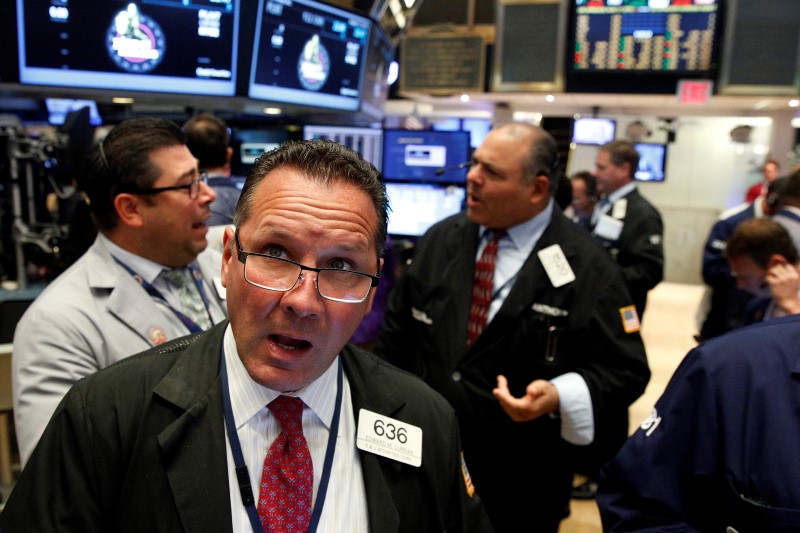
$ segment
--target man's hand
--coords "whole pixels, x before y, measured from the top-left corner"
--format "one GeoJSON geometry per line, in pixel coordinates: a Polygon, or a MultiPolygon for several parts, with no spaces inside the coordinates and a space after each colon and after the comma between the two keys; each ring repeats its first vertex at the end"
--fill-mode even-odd
{"type": "Polygon", "coordinates": [[[493,391],[493,395],[498,399],[503,410],[516,422],[523,422],[533,420],[543,415],[558,413],[559,408],[558,390],[548,380],[535,380],[527,386],[525,396],[517,398],[511,395],[506,377],[498,374],[497,381],[497,386],[493,391]]]}
{"type": "Polygon", "coordinates": [[[773,265],[768,271],[765,280],[769,285],[772,296],[777,306],[781,308],[786,314],[796,314],[800,313],[800,300],[798,300],[798,287],[800,284],[800,275],[794,266],[784,263],[773,265]]]}

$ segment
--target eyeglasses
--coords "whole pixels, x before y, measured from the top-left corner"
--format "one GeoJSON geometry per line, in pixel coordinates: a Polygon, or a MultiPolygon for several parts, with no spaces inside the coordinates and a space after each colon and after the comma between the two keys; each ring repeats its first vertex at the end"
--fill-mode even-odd
{"type": "Polygon", "coordinates": [[[187,184],[182,185],[142,189],[134,187],[128,188],[122,191],[134,194],[153,195],[167,191],[184,189],[188,190],[189,198],[194,199],[198,197],[200,188],[200,182],[208,184],[208,173],[203,170],[197,177],[187,184]]]}
{"type": "Polygon", "coordinates": [[[290,260],[263,254],[243,251],[239,240],[237,228],[235,235],[235,239],[238,252],[238,259],[244,266],[244,279],[252,285],[272,291],[287,292],[293,289],[302,277],[304,271],[317,272],[316,289],[321,297],[333,301],[353,304],[362,302],[367,298],[372,287],[377,287],[380,277],[349,270],[345,270],[334,268],[317,268],[305,266],[290,260]]]}

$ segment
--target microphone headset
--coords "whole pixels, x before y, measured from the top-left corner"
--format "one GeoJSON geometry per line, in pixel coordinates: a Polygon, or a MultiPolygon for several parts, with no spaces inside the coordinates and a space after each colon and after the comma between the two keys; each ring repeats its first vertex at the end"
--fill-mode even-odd
{"type": "Polygon", "coordinates": [[[437,168],[434,172],[435,176],[439,176],[447,172],[458,170],[472,166],[472,161],[467,161],[457,165],[445,167],[437,168]]]}

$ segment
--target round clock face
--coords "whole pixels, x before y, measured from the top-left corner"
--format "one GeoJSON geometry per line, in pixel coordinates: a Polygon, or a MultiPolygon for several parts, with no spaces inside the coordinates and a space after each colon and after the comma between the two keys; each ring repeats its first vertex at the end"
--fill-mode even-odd
{"type": "Polygon", "coordinates": [[[317,91],[323,87],[327,79],[330,72],[330,58],[327,49],[320,41],[318,35],[314,35],[305,45],[298,61],[297,72],[300,83],[306,90],[317,91]]]}
{"type": "Polygon", "coordinates": [[[109,55],[116,64],[125,71],[133,73],[147,73],[154,69],[162,60],[165,50],[165,38],[160,26],[150,17],[141,13],[135,4],[130,3],[125,10],[119,11],[115,17],[107,32],[106,45],[109,55]]]}

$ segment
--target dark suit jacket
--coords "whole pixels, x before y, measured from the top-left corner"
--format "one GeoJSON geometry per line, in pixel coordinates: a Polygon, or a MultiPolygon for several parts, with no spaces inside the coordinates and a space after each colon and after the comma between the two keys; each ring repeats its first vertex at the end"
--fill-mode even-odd
{"type": "MultiPolygon", "coordinates": [[[[613,242],[595,235],[596,239],[611,252],[612,256],[620,267],[624,278],[640,316],[644,313],[648,291],[657,285],[663,278],[664,263],[663,244],[663,224],[659,212],[635,189],[622,198],[628,200],[625,215],[621,220],[624,225],[619,238],[613,242]]],[[[612,207],[608,214],[613,216],[614,208],[612,207]]]]}
{"type": "Polygon", "coordinates": [[[536,379],[550,379],[568,372],[578,372],[587,382],[596,418],[609,410],[625,410],[643,391],[650,376],[639,332],[625,333],[619,309],[633,304],[616,265],[583,229],[568,221],[556,206],[549,225],[523,266],[500,310],[468,351],[465,346],[479,228],[462,213],[438,223],[419,241],[411,265],[393,290],[376,353],[401,367],[414,371],[449,400],[459,416],[466,457],[476,486],[497,530],[528,531],[531,524],[561,519],[568,501],[572,476],[571,449],[560,435],[560,419],[546,416],[527,423],[513,423],[492,395],[498,373],[506,376],[514,396],[522,396],[527,385],[536,379]],[[536,252],[558,243],[576,277],[575,281],[554,289],[536,252]]]}
{"type": "MultiPolygon", "coordinates": [[[[202,334],[183,338],[130,358],[82,380],[66,395],[15,487],[0,520],[3,531],[231,532],[231,516],[219,365],[225,322],[202,334]]],[[[458,428],[454,414],[445,401],[414,377],[396,369],[364,351],[348,345],[342,352],[344,369],[350,383],[356,419],[362,407],[423,428],[423,466],[416,468],[361,451],[361,457],[368,504],[370,532],[491,531],[477,496],[468,497],[461,468],[458,428]]],[[[348,490],[332,486],[328,490],[348,490]]]]}

